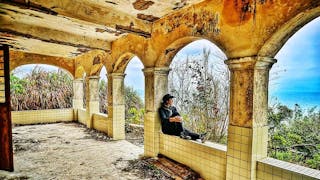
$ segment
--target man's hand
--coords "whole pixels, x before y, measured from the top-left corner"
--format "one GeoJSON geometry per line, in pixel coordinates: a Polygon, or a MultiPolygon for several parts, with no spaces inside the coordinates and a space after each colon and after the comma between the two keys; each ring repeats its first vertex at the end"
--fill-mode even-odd
{"type": "Polygon", "coordinates": [[[183,120],[181,116],[174,116],[176,117],[172,117],[168,120],[171,122],[182,122],[182,120],[183,120]]]}

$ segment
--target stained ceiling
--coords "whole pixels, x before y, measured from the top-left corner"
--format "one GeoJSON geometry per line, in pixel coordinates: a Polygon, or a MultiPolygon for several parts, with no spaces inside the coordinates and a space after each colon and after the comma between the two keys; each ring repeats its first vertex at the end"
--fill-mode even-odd
{"type": "Polygon", "coordinates": [[[8,44],[14,49],[20,51],[53,56],[68,57],[73,57],[94,49],[110,51],[112,42],[130,33],[147,38],[149,38],[151,34],[153,22],[161,18],[178,10],[203,1],[204,0],[104,0],[14,0],[0,0],[0,43],[8,44]]]}

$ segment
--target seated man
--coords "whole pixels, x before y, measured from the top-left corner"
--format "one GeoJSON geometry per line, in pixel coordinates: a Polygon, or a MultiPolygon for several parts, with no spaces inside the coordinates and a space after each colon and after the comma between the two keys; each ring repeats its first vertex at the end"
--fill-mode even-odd
{"type": "Polygon", "coordinates": [[[178,136],[185,139],[190,139],[194,140],[199,139],[204,143],[205,139],[205,132],[204,134],[200,134],[194,133],[184,128],[182,124],[183,119],[182,118],[175,107],[173,105],[173,100],[174,96],[167,94],[163,97],[161,106],[159,109],[159,115],[161,120],[162,130],[163,133],[166,134],[178,136]]]}

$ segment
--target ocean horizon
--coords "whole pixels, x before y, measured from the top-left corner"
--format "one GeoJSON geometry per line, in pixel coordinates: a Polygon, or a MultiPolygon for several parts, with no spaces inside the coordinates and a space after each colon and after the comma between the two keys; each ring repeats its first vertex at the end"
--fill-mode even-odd
{"type": "Polygon", "coordinates": [[[320,109],[320,92],[308,92],[288,91],[284,91],[272,92],[272,90],[269,94],[269,104],[280,103],[289,107],[289,108],[293,108],[297,103],[302,109],[309,109],[314,107],[317,106],[317,109],[320,109]]]}

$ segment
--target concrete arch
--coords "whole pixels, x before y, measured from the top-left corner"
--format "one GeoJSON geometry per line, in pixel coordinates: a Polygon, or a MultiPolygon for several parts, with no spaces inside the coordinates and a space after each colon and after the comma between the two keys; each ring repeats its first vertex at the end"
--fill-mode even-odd
{"type": "Polygon", "coordinates": [[[14,69],[10,69],[10,72],[17,68],[21,66],[33,64],[38,65],[45,65],[54,66],[59,68],[63,70],[71,77],[72,77],[73,80],[75,78],[73,74],[69,71],[66,69],[62,67],[59,67],[59,66],[47,63],[24,63],[26,64],[22,64],[13,68],[14,69]]]}
{"type": "Polygon", "coordinates": [[[17,51],[10,51],[10,71],[11,71],[16,68],[23,65],[34,64],[42,64],[55,66],[60,68],[63,69],[70,74],[73,79],[74,77],[74,63],[73,59],[59,57],[55,57],[43,55],[26,53],[21,52],[17,51]]]}
{"type": "Polygon", "coordinates": [[[111,59],[112,59],[110,54],[104,51],[98,50],[93,50],[91,51],[75,58],[75,65],[76,69],[81,66],[82,66],[85,72],[88,76],[99,76],[101,70],[103,66],[105,66],[107,70],[107,72],[110,72],[111,71],[110,64],[111,59]]]}
{"type": "Polygon", "coordinates": [[[75,79],[82,79],[86,73],[84,67],[82,66],[78,66],[75,71],[75,79]]]}
{"type": "Polygon", "coordinates": [[[124,73],[126,69],[128,64],[133,57],[137,56],[140,60],[144,66],[145,67],[144,63],[143,62],[140,57],[134,54],[135,53],[128,52],[126,53],[125,53],[118,58],[117,59],[114,64],[112,73],[124,73]]]}
{"type": "Polygon", "coordinates": [[[168,47],[163,50],[157,61],[155,66],[158,67],[169,67],[172,61],[175,56],[181,49],[185,47],[189,44],[196,41],[205,39],[216,45],[224,54],[226,54],[219,45],[207,39],[199,37],[189,36],[188,37],[184,37],[176,40],[172,42],[168,47]]]}
{"type": "Polygon", "coordinates": [[[310,10],[303,12],[300,13],[291,19],[276,31],[266,42],[262,47],[258,53],[259,56],[270,57],[274,57],[287,41],[292,36],[305,25],[313,20],[318,17],[320,17],[320,7],[317,7],[310,10]]]}

